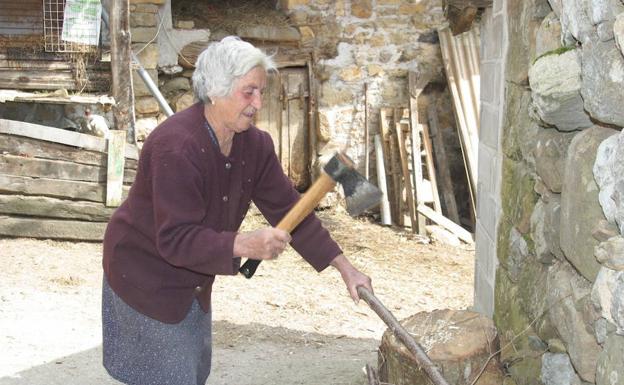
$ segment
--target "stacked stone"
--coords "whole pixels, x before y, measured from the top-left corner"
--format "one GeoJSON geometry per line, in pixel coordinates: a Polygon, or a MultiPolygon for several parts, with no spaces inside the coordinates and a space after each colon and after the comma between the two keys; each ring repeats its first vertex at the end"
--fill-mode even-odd
{"type": "MultiPolygon", "coordinates": [[[[139,61],[156,85],[158,85],[158,72],[157,68],[159,57],[159,51],[156,36],[159,31],[159,25],[161,21],[159,17],[159,7],[164,4],[165,0],[130,0],[130,20],[132,48],[139,61]]],[[[135,100],[136,132],[137,140],[143,141],[148,133],[157,125],[157,119],[160,112],[159,105],[137,72],[133,70],[132,74],[135,100]]]]}
{"type": "Polygon", "coordinates": [[[516,383],[545,384],[621,384],[624,379],[624,273],[624,134],[620,131],[624,124],[624,58],[622,50],[624,5],[620,0],[534,0],[526,2],[507,2],[509,43],[503,149],[502,216],[499,228],[495,312],[495,321],[503,338],[501,345],[511,343],[514,348],[503,351],[503,361],[509,362],[509,372],[516,383]]]}
{"type": "MultiPolygon", "coordinates": [[[[318,152],[330,154],[337,148],[349,147],[353,158],[359,160],[363,158],[364,143],[364,83],[368,86],[367,100],[372,111],[377,112],[379,107],[392,107],[407,106],[409,98],[407,91],[407,72],[412,70],[431,78],[433,82],[446,83],[441,55],[435,29],[443,23],[442,5],[436,1],[381,0],[325,1],[299,0],[280,0],[279,7],[286,12],[301,34],[301,46],[312,51],[315,59],[314,68],[319,80],[319,123],[317,135],[319,142],[318,152]]],[[[368,112],[369,132],[377,132],[379,123],[377,114],[368,112]]],[[[441,113],[443,119],[452,111],[441,113]]]]}

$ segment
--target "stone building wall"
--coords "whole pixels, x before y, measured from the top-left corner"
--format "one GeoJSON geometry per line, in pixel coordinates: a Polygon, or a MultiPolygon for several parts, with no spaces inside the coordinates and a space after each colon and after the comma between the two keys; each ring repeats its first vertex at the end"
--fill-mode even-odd
{"type": "MultiPolygon", "coordinates": [[[[261,42],[263,34],[283,34],[284,45],[308,56],[316,83],[313,88],[317,98],[317,113],[315,127],[309,127],[316,132],[315,159],[311,159],[313,172],[324,157],[339,149],[346,149],[363,174],[366,147],[364,126],[367,119],[370,138],[368,147],[370,174],[375,178],[373,135],[379,132],[379,110],[383,107],[407,107],[409,103],[407,79],[408,71],[415,71],[422,77],[430,79],[431,84],[419,99],[424,110],[427,103],[436,103],[441,130],[445,139],[453,181],[457,181],[455,193],[461,216],[469,222],[470,214],[467,184],[460,145],[455,127],[455,118],[446,81],[436,29],[445,23],[440,0],[365,0],[339,1],[317,0],[276,0],[275,7],[288,18],[290,28],[247,28],[245,37],[261,42]],[[365,86],[368,111],[364,112],[365,86]]],[[[172,0],[130,0],[133,49],[140,51],[139,58],[175,112],[185,108],[194,102],[190,80],[192,69],[179,66],[175,51],[194,41],[204,42],[221,38],[225,32],[221,30],[212,31],[205,26],[182,20],[172,20],[172,0]]],[[[138,140],[143,140],[165,117],[139,77],[134,73],[138,140]]],[[[270,45],[280,45],[279,37],[271,36],[270,45]]]]}
{"type": "MultiPolygon", "coordinates": [[[[497,265],[494,295],[494,319],[501,337],[502,359],[511,378],[516,384],[621,384],[624,380],[624,316],[623,308],[624,208],[624,135],[621,130],[624,125],[622,102],[624,98],[624,4],[619,0],[533,0],[522,2],[508,0],[494,3],[493,14],[501,5],[507,48],[505,61],[503,118],[501,126],[500,214],[497,219],[496,256],[486,254],[479,245],[477,260],[497,265]]],[[[479,194],[497,195],[496,188],[482,183],[479,194]]],[[[486,293],[477,294],[487,303],[486,293]]],[[[480,143],[487,141],[482,130],[480,143]]]]}

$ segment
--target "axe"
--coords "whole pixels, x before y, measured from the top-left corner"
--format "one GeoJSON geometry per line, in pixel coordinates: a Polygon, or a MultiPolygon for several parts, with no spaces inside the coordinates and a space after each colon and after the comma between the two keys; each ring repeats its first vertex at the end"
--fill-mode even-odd
{"type": "MultiPolygon", "coordinates": [[[[325,166],[320,176],[314,183],[300,198],[276,227],[289,233],[293,231],[300,223],[306,217],[310,214],[324,196],[335,187],[336,183],[340,183],[343,187],[345,195],[347,211],[351,216],[355,216],[372,207],[379,204],[382,193],[378,188],[370,183],[360,174],[355,170],[353,161],[344,153],[336,153],[325,166]]],[[[262,260],[248,259],[238,270],[247,278],[251,278],[262,260]]]]}

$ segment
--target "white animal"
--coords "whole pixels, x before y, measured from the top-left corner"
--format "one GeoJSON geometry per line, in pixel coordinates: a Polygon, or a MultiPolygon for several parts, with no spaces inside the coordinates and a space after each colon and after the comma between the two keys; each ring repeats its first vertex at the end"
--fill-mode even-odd
{"type": "Polygon", "coordinates": [[[91,113],[91,111],[88,107],[86,110],[85,108],[86,124],[86,130],[88,134],[100,137],[107,139],[109,135],[109,131],[108,124],[106,120],[103,116],[91,113]]]}

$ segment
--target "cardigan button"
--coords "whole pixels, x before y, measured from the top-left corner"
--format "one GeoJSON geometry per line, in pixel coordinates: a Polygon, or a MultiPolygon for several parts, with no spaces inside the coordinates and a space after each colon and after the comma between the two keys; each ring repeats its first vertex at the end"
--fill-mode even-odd
{"type": "Polygon", "coordinates": [[[227,162],[225,165],[225,169],[229,170],[229,168],[230,170],[232,166],[231,163],[227,162]]]}
{"type": "Polygon", "coordinates": [[[222,197],[223,202],[228,202],[229,199],[227,195],[222,197]]]}

